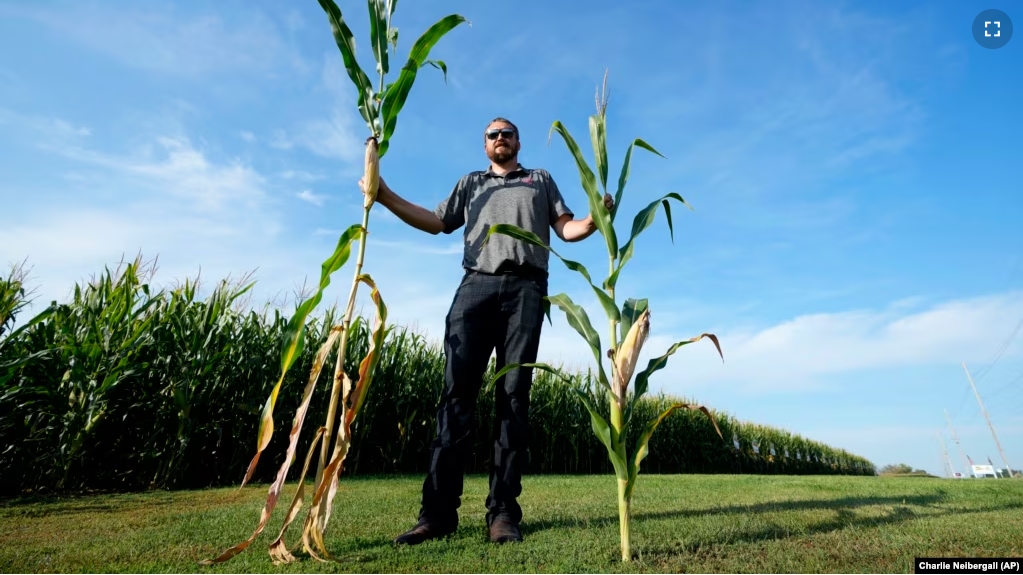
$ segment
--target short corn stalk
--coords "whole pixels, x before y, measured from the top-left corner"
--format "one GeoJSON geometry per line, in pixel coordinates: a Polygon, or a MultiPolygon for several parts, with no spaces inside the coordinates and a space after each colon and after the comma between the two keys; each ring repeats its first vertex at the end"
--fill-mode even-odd
{"type": "MultiPolygon", "coordinates": [[[[582,275],[595,293],[609,320],[610,348],[607,352],[611,373],[610,378],[604,367],[600,338],[584,310],[563,293],[547,297],[547,319],[551,302],[565,313],[568,322],[589,344],[597,364],[597,380],[610,399],[609,421],[598,411],[596,397],[589,391],[577,390],[578,396],[590,413],[593,432],[607,449],[617,481],[622,561],[630,561],[632,556],[630,532],[631,504],[641,462],[648,453],[648,443],[654,431],[665,418],[678,409],[698,409],[708,416],[720,437],[721,433],[708,408],[677,402],[646,423],[629,451],[625,440],[635,406],[647,391],[650,375],[666,366],[668,358],[680,347],[708,338],[723,358],[717,336],[707,333],[673,344],[664,354],[649,361],[645,369],[635,373],[640,353],[650,331],[650,312],[647,299],[627,299],[620,309],[615,300],[615,287],[622,270],[633,254],[637,236],[652,224],[659,207],[663,206],[673,241],[670,199],[691,208],[679,194],[672,192],[650,203],[634,217],[630,238],[621,247],[613,225],[629,174],[633,149],[639,147],[661,156],[654,148],[641,139],[636,139],[627,147],[612,210],[608,210],[602,200],[607,191],[608,166],[606,140],[606,116],[607,98],[605,73],[604,84],[596,99],[597,113],[589,118],[590,134],[595,154],[596,174],[588,165],[575,141],[560,121],[555,121],[550,132],[561,135],[578,166],[583,189],[587,195],[590,212],[606,243],[609,259],[609,271],[600,288],[594,285],[589,272],[582,264],[564,258],[534,234],[512,225],[499,224],[490,228],[487,238],[496,233],[505,234],[545,248],[562,260],[568,268],[582,275]],[[628,388],[631,381],[634,385],[630,395],[628,388]]],[[[546,363],[507,365],[495,374],[495,379],[513,369],[532,366],[570,379],[546,363]]]]}
{"type": "Polygon", "coordinates": [[[310,313],[319,303],[332,275],[349,260],[353,241],[360,242],[353,280],[342,324],[332,328],[326,341],[318,351],[291,428],[286,456],[270,488],[257,528],[250,538],[230,548],[216,558],[200,562],[207,565],[226,561],[247,548],[266,526],[280,496],[288,472],[295,458],[298,440],[316,383],[332,348],[338,347],[326,422],[316,430],[300,476],[297,491],[287,512],[281,532],[268,550],[276,565],[297,560],[284,542],[285,532],[298,515],[304,499],[305,482],[316,448],[320,447],[311,506],[303,527],[301,545],[308,554],[319,560],[335,560],[326,548],[324,535],[346,456],[351,446],[352,426],[368,393],[386,334],[386,307],[373,279],[362,271],[370,211],[376,199],[379,180],[379,160],[387,151],[398,117],[420,68],[428,64],[447,74],[444,62],[427,59],[432,48],[444,35],[467,20],[459,15],[446,16],[433,25],[416,40],[396,81],[385,85],[392,50],[397,46],[398,30],[390,25],[397,0],[369,0],[370,38],[380,84],[375,88],[356,60],[354,36],[334,0],[318,0],[326,14],[349,76],[358,93],[358,109],[371,133],[366,142],[363,188],[364,200],[362,223],[352,225],[341,236],[334,252],[322,265],[320,283],[314,295],[299,306],[287,326],[281,360],[281,374],[262,411],[255,454],[248,467],[242,486],[251,478],[261,455],[270,442],[274,430],[273,411],[285,375],[302,352],[304,345],[305,325],[310,313]],[[359,365],[358,377],[354,382],[344,368],[348,337],[352,330],[355,301],[360,282],[369,286],[376,309],[375,323],[371,332],[368,352],[359,365]],[[334,421],[340,421],[335,437],[334,421]]]}

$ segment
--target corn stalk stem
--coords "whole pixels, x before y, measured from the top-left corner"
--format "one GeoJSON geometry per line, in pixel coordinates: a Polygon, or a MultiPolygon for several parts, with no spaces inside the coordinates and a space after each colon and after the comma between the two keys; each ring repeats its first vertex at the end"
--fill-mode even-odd
{"type": "MultiPolygon", "coordinates": [[[[627,496],[628,478],[617,477],[620,533],[622,560],[628,562],[631,558],[630,528],[631,502],[627,496]]],[[[615,433],[613,434],[614,442],[612,446],[622,462],[626,461],[625,433],[623,417],[623,410],[625,402],[625,389],[613,393],[610,403],[610,420],[615,433]],[[620,393],[622,398],[616,397],[620,393]]],[[[609,321],[611,342],[612,389],[619,390],[614,380],[621,376],[617,372],[617,356],[619,348],[616,332],[617,323],[612,317],[609,321]]],[[[615,254],[609,254],[609,275],[614,273],[615,266],[615,254]]],[[[608,290],[610,298],[614,301],[614,287],[609,285],[608,290]]]]}
{"type": "MultiPolygon", "coordinates": [[[[384,43],[384,48],[386,52],[391,50],[389,42],[390,38],[391,28],[392,2],[395,0],[387,0],[385,8],[387,14],[384,35],[385,38],[384,43]]],[[[379,92],[382,98],[384,92],[384,80],[385,80],[383,71],[381,70],[379,74],[379,92]]],[[[380,134],[373,133],[375,137],[379,137],[380,134]]]]}
{"type": "MultiPolygon", "coordinates": [[[[361,272],[364,260],[369,213],[372,205],[364,208],[363,218],[358,253],[352,285],[343,322],[343,329],[340,340],[337,359],[338,371],[343,370],[348,339],[361,272]]],[[[333,439],[334,426],[342,385],[342,378],[336,376],[333,383],[325,426],[325,433],[322,441],[320,457],[318,465],[315,484],[319,485],[322,479],[324,469],[327,463],[331,440],[333,439]]]]}
{"type": "MultiPolygon", "coordinates": [[[[622,561],[629,561],[631,557],[630,528],[630,500],[626,495],[628,484],[628,477],[617,476],[620,533],[622,556],[622,561]]],[[[623,425],[622,405],[615,401],[611,401],[610,409],[611,423],[615,431],[612,435],[614,441],[613,446],[618,456],[623,462],[627,461],[626,457],[625,436],[623,425]]]]}
{"type": "MultiPolygon", "coordinates": [[[[383,126],[379,115],[382,108],[382,101],[385,91],[385,75],[381,66],[378,65],[378,76],[379,78],[377,96],[378,98],[375,111],[370,107],[374,117],[371,123],[371,131],[374,138],[380,139],[382,135],[383,126]]],[[[385,29],[382,33],[384,34],[384,52],[390,52],[389,38],[390,38],[391,27],[390,23],[391,17],[391,5],[393,0],[387,0],[385,7],[387,14],[385,29]]]]}
{"type": "Polygon", "coordinates": [[[631,516],[631,503],[630,499],[626,497],[627,479],[618,478],[618,496],[620,527],[621,550],[623,563],[631,560],[630,520],[631,516]]]}
{"type": "MultiPolygon", "coordinates": [[[[614,380],[617,371],[616,366],[618,347],[616,332],[617,330],[617,322],[612,318],[609,319],[610,331],[611,358],[612,380],[614,380]]],[[[609,254],[609,276],[614,273],[615,265],[615,255],[609,254]]],[[[614,286],[608,286],[608,293],[613,303],[615,296],[614,286]]],[[[611,382],[613,387],[614,381],[611,382]]]]}
{"type": "MultiPolygon", "coordinates": [[[[383,126],[378,113],[377,113],[372,126],[372,137],[379,139],[382,135],[383,126]]],[[[381,100],[376,104],[382,108],[382,99],[384,95],[385,77],[382,71],[379,75],[378,93],[381,100]]],[[[390,28],[389,21],[389,16],[388,18],[387,32],[385,30],[385,37],[389,32],[390,28]]],[[[385,50],[388,49],[385,43],[385,50]]]]}

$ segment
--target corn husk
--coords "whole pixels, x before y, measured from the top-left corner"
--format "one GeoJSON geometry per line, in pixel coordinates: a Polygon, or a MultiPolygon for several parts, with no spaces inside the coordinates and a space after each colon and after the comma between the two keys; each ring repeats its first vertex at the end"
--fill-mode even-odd
{"type": "Polygon", "coordinates": [[[622,344],[616,354],[615,362],[616,382],[616,395],[620,403],[624,401],[628,385],[635,370],[642,347],[648,337],[650,325],[649,309],[645,309],[631,326],[622,344]]]}
{"type": "Polygon", "coordinates": [[[366,141],[364,168],[363,188],[364,198],[364,208],[370,208],[375,201],[377,196],[379,182],[379,166],[378,143],[375,137],[370,137],[366,141]]]}

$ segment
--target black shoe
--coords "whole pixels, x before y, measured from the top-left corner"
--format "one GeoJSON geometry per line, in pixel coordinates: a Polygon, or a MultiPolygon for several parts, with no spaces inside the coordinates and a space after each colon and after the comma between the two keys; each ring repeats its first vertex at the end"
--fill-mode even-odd
{"type": "Polygon", "coordinates": [[[439,538],[449,535],[455,532],[457,527],[432,523],[426,520],[420,520],[418,524],[410,530],[400,535],[394,539],[393,543],[397,545],[399,544],[416,545],[427,540],[439,538]]]}
{"type": "Polygon", "coordinates": [[[522,536],[518,524],[503,516],[499,516],[491,522],[489,529],[490,540],[491,542],[500,544],[512,542],[522,542],[522,536]]]}

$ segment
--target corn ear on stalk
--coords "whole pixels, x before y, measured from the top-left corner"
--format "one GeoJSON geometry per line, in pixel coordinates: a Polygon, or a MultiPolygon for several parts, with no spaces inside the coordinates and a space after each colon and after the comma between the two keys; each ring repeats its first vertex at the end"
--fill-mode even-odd
{"type": "Polygon", "coordinates": [[[642,347],[649,334],[649,309],[645,309],[631,326],[621,346],[616,353],[615,364],[617,383],[616,394],[620,403],[624,402],[627,388],[637,364],[642,347]]]}
{"type": "Polygon", "coordinates": [[[379,166],[378,143],[375,137],[370,137],[366,141],[363,184],[364,202],[364,208],[370,208],[375,201],[377,196],[379,182],[379,166]]]}

